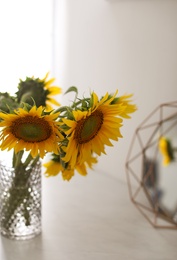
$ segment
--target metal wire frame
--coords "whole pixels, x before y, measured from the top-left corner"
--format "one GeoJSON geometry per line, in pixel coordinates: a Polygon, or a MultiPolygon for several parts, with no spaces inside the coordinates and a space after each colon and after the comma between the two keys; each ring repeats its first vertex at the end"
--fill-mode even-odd
{"type": "Polygon", "coordinates": [[[131,201],[151,225],[156,228],[160,228],[177,229],[177,220],[173,218],[166,209],[162,207],[159,203],[159,193],[158,188],[156,184],[157,180],[157,176],[155,176],[155,162],[157,161],[158,151],[158,141],[160,136],[168,134],[168,133],[172,128],[177,127],[177,101],[173,101],[173,102],[161,104],[153,111],[148,115],[136,130],[133,136],[132,142],[131,142],[125,165],[126,169],[127,182],[128,186],[129,194],[131,201]],[[147,153],[152,148],[153,146],[153,154],[151,154],[151,159],[148,164],[148,158],[147,153]],[[146,131],[146,137],[144,141],[143,132],[146,131]],[[145,172],[145,165],[146,161],[148,166],[145,172]],[[169,127],[163,127],[167,122],[169,127]],[[134,169],[134,164],[136,166],[134,169]]]}

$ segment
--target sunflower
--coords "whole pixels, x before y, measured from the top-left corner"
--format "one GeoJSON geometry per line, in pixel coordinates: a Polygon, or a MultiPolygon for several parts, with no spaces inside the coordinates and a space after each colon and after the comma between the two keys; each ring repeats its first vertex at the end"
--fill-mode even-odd
{"type": "Polygon", "coordinates": [[[130,94],[128,95],[124,95],[117,98],[112,102],[116,104],[121,104],[125,106],[125,108],[121,114],[120,115],[121,117],[126,118],[130,118],[129,114],[134,113],[137,109],[136,105],[132,104],[130,104],[131,100],[130,98],[134,95],[130,94]]]}
{"type": "Polygon", "coordinates": [[[43,165],[46,169],[45,173],[44,173],[46,177],[55,176],[59,174],[62,170],[63,168],[60,162],[58,161],[51,160],[43,164],[43,165]]]}
{"type": "Polygon", "coordinates": [[[51,86],[52,84],[55,80],[55,78],[51,78],[51,79],[47,81],[47,80],[49,73],[47,73],[43,79],[40,81],[43,82],[44,86],[44,91],[45,89],[47,93],[46,100],[46,106],[47,110],[53,109],[52,108],[51,104],[52,105],[60,106],[60,103],[56,101],[53,97],[55,95],[61,94],[62,92],[61,88],[57,86],[51,86]]]}
{"type": "Polygon", "coordinates": [[[171,162],[174,160],[174,156],[172,147],[171,143],[168,139],[163,136],[159,139],[159,149],[163,157],[163,164],[164,166],[168,166],[170,163],[171,162]]]}
{"type": "Polygon", "coordinates": [[[55,78],[50,78],[52,79],[47,80],[49,73],[47,73],[43,79],[36,78],[32,77],[26,77],[25,81],[20,80],[20,82],[18,86],[18,92],[16,92],[17,100],[18,103],[24,102],[29,104],[33,106],[34,102],[37,107],[41,106],[45,107],[47,111],[52,110],[52,105],[60,106],[60,103],[59,103],[52,97],[61,93],[61,88],[60,88],[56,86],[52,86],[52,84],[55,80],[55,78]]]}
{"type": "Polygon", "coordinates": [[[52,160],[48,162],[43,164],[43,165],[46,169],[46,171],[44,173],[46,177],[49,177],[58,175],[60,172],[62,175],[63,180],[67,180],[69,181],[74,175],[74,169],[69,169],[71,168],[64,169],[61,163],[58,161],[57,161],[52,160]]]}
{"type": "Polygon", "coordinates": [[[13,110],[17,108],[18,107],[18,103],[17,105],[15,98],[9,95],[9,93],[5,92],[6,93],[1,93],[0,91],[0,111],[2,111],[8,113],[11,109],[13,110]]]}
{"type": "Polygon", "coordinates": [[[65,123],[64,132],[67,137],[68,143],[66,147],[62,147],[65,153],[65,155],[62,159],[70,164],[73,169],[76,164],[81,165],[91,157],[92,153],[95,153],[100,156],[102,152],[105,153],[105,145],[109,146],[113,146],[110,140],[118,141],[118,138],[121,138],[120,128],[122,125],[122,119],[116,116],[121,115],[126,108],[125,104],[113,104],[117,91],[113,96],[109,96],[108,93],[99,101],[97,96],[93,91],[90,103],[90,107],[87,111],[75,110],[72,111],[72,118],[70,119],[62,118],[64,125],[65,123]]]}
{"type": "Polygon", "coordinates": [[[5,114],[0,111],[0,117],[2,120],[0,123],[0,127],[2,127],[0,138],[0,147],[2,151],[6,149],[11,150],[13,147],[16,153],[22,150],[26,149],[26,151],[30,151],[30,153],[33,158],[39,155],[42,159],[46,152],[51,152],[58,153],[58,142],[62,137],[59,130],[59,123],[55,121],[58,117],[60,113],[50,114],[45,114],[42,106],[38,107],[34,106],[28,111],[23,108],[19,108],[18,110],[14,110],[14,114],[5,114]]]}
{"type": "Polygon", "coordinates": [[[91,157],[86,160],[88,161],[84,161],[86,162],[80,164],[78,163],[79,164],[76,163],[75,169],[76,169],[78,173],[84,176],[88,175],[87,174],[87,168],[88,168],[92,169],[92,165],[97,163],[97,158],[92,156],[91,154],[91,157]]]}
{"type": "Polygon", "coordinates": [[[85,163],[79,164],[76,163],[76,164],[74,169],[71,168],[69,164],[64,165],[66,164],[61,163],[60,156],[60,155],[53,154],[52,159],[49,161],[43,164],[43,165],[46,169],[45,173],[44,173],[46,177],[55,176],[59,174],[61,172],[63,179],[63,180],[67,180],[69,181],[74,175],[75,170],[80,174],[83,176],[86,176],[87,174],[87,168],[88,168],[92,169],[92,165],[97,163],[97,159],[95,157],[91,156],[88,161],[83,162],[85,163]]]}

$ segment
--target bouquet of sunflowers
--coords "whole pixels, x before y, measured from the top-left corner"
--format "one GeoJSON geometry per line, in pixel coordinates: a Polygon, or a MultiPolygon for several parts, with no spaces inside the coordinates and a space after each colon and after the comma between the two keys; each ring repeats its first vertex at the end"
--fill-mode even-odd
{"type": "Polygon", "coordinates": [[[87,167],[92,168],[93,164],[97,163],[97,157],[105,152],[105,146],[113,146],[110,140],[118,141],[122,136],[120,130],[124,119],[130,118],[130,114],[136,111],[136,105],[131,103],[132,94],[117,97],[118,91],[113,94],[106,93],[103,97],[99,98],[93,90],[89,97],[78,98],[78,91],[76,87],[70,87],[65,93],[73,92],[75,96],[71,106],[62,106],[52,97],[62,93],[61,87],[53,86],[54,78],[48,79],[48,72],[43,79],[31,77],[27,77],[24,81],[20,79],[18,90],[13,97],[8,92],[0,93],[0,150],[9,150],[13,149],[14,153],[12,162],[12,166],[16,171],[24,172],[30,164],[34,165],[40,159],[50,152],[50,161],[44,164],[46,176],[54,176],[61,173],[64,180],[70,180],[76,171],[82,175],[87,175],[87,167]],[[22,160],[25,153],[26,158],[22,160]],[[51,106],[55,104],[55,109],[51,106]]]}
{"type": "MultiPolygon", "coordinates": [[[[40,202],[36,203],[35,198],[38,192],[29,186],[31,176],[34,174],[33,169],[42,163],[40,159],[49,153],[49,161],[43,164],[46,176],[54,176],[61,173],[64,180],[69,180],[74,176],[75,170],[83,176],[87,175],[87,167],[92,168],[97,161],[97,157],[105,152],[105,146],[113,146],[110,140],[118,141],[122,136],[120,130],[124,119],[130,118],[130,114],[136,111],[136,105],[130,103],[132,95],[117,96],[118,90],[113,94],[106,93],[103,97],[99,98],[93,90],[89,97],[78,98],[78,91],[76,87],[71,87],[64,93],[74,92],[74,100],[70,106],[62,106],[52,97],[61,93],[61,87],[53,86],[54,78],[48,80],[48,72],[43,79],[31,77],[28,77],[24,80],[20,80],[17,92],[13,96],[6,92],[0,94],[0,150],[13,151],[12,166],[14,176],[8,190],[5,190],[2,197],[5,202],[1,203],[0,208],[0,224],[5,234],[10,231],[19,226],[19,232],[21,232],[20,223],[24,223],[25,227],[30,228],[31,223],[39,222],[40,214],[37,213],[40,202]],[[35,203],[35,219],[31,212],[33,199],[35,203]],[[55,104],[55,108],[51,107],[55,104]]],[[[34,232],[40,233],[40,228],[34,227],[30,234],[34,232]]]]}

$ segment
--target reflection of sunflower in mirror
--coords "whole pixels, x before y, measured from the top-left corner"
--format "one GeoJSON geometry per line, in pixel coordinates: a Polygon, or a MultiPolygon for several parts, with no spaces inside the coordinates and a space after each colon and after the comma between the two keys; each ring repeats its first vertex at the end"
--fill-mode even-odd
{"type": "Polygon", "coordinates": [[[81,164],[89,159],[94,151],[100,157],[101,153],[105,153],[105,145],[112,146],[110,139],[117,141],[122,136],[119,129],[122,125],[122,119],[116,116],[120,116],[126,108],[126,105],[114,104],[115,97],[117,92],[112,96],[108,95],[108,92],[99,102],[98,97],[94,92],[92,95],[92,100],[90,103],[90,107],[87,111],[76,110],[72,111],[73,119],[63,119],[64,124],[70,129],[63,130],[67,136],[68,142],[67,147],[63,147],[65,154],[64,158],[62,158],[65,162],[69,162],[72,168],[77,164],[75,163],[81,164]]]}
{"type": "Polygon", "coordinates": [[[55,80],[56,79],[52,78],[48,80],[47,79],[49,73],[47,73],[43,79],[36,78],[32,77],[26,77],[25,81],[20,80],[20,82],[18,86],[18,92],[16,92],[17,98],[18,103],[24,102],[33,105],[35,100],[35,104],[37,107],[42,106],[46,108],[46,110],[52,110],[52,104],[57,106],[61,105],[52,97],[55,95],[61,94],[61,88],[52,85],[55,80]]]}
{"type": "Polygon", "coordinates": [[[0,127],[4,127],[1,131],[0,137],[1,145],[1,150],[10,149],[14,148],[16,153],[24,149],[31,152],[32,157],[36,157],[38,154],[42,159],[46,152],[51,152],[58,153],[58,142],[62,137],[59,131],[58,125],[59,123],[55,121],[60,113],[52,114],[44,114],[44,110],[42,106],[38,108],[34,106],[29,111],[25,111],[27,110],[20,108],[14,111],[14,114],[8,114],[0,113],[0,117],[2,120],[0,123],[0,127]]]}
{"type": "Polygon", "coordinates": [[[163,136],[159,139],[159,149],[163,157],[163,166],[168,166],[174,159],[174,153],[170,140],[163,136]]]}

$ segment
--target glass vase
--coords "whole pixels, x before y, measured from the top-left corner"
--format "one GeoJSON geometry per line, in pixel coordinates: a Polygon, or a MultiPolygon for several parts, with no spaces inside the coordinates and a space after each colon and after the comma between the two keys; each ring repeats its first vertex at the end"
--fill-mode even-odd
{"type": "Polygon", "coordinates": [[[41,162],[37,161],[36,165],[30,166],[24,171],[22,167],[19,171],[7,166],[0,162],[0,230],[2,235],[10,239],[23,240],[29,239],[34,237],[41,233],[41,162]]]}

